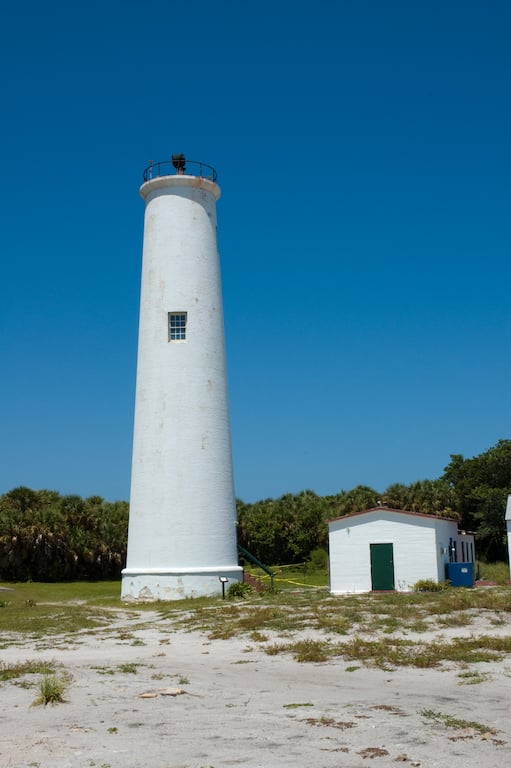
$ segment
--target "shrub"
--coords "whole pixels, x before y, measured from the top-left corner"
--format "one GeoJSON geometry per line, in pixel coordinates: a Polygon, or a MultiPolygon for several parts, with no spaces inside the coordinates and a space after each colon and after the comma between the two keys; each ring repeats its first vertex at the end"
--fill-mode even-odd
{"type": "Polygon", "coordinates": [[[316,548],[311,551],[307,563],[307,570],[310,572],[326,570],[328,566],[328,555],[325,549],[321,548],[316,548]]]}
{"type": "Polygon", "coordinates": [[[437,582],[432,579],[421,579],[414,584],[413,589],[416,592],[441,592],[448,588],[448,582],[437,582]]]}
{"type": "Polygon", "coordinates": [[[233,582],[229,588],[227,593],[228,599],[244,599],[253,592],[253,587],[249,584],[245,582],[233,582]]]}
{"type": "Polygon", "coordinates": [[[54,675],[44,675],[39,684],[39,695],[33,703],[34,706],[61,703],[65,701],[63,697],[64,692],[67,686],[67,681],[62,677],[58,677],[54,675]]]}

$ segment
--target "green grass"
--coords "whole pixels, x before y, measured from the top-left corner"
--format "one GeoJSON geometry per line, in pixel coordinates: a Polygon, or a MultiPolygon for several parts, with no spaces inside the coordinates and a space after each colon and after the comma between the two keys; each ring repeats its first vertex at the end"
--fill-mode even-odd
{"type": "Polygon", "coordinates": [[[337,721],[331,717],[323,716],[319,718],[306,718],[304,721],[310,725],[322,727],[330,727],[337,728],[341,730],[349,729],[356,726],[356,723],[352,721],[337,721]]]}
{"type": "Polygon", "coordinates": [[[479,671],[469,671],[458,674],[458,678],[460,679],[460,684],[471,685],[478,684],[483,682],[488,679],[488,675],[485,674],[479,671]]]}
{"type": "Polygon", "coordinates": [[[461,730],[470,728],[481,734],[490,733],[496,733],[495,729],[487,725],[474,721],[470,721],[459,719],[447,714],[433,711],[434,710],[423,710],[420,714],[425,718],[444,725],[445,727],[455,729],[461,730]]]}
{"type": "MultiPolygon", "coordinates": [[[[0,646],[15,641],[18,634],[52,644],[54,635],[63,633],[65,642],[77,642],[80,630],[108,633],[113,618],[131,618],[132,626],[123,625],[112,634],[121,641],[139,645],[144,642],[133,633],[143,629],[147,609],[156,614],[154,625],[163,633],[203,631],[211,641],[244,636],[271,654],[288,653],[301,662],[321,663],[336,656],[358,665],[365,664],[389,669],[397,666],[436,667],[445,662],[469,664],[498,659],[511,653],[511,638],[491,637],[492,626],[508,624],[511,620],[511,588],[505,587],[478,590],[452,588],[436,593],[396,593],[332,596],[325,589],[309,588],[286,589],[276,593],[252,594],[242,601],[224,601],[219,597],[126,606],[120,602],[120,582],[14,585],[14,591],[9,594],[9,605],[0,608],[0,646]],[[486,620],[485,637],[460,638],[450,641],[422,642],[420,633],[445,627],[465,627],[477,618],[486,620]],[[294,634],[305,630],[311,639],[298,641],[294,634]]],[[[170,638],[166,637],[159,642],[168,643],[170,638]]]]}
{"type": "MultiPolygon", "coordinates": [[[[259,630],[260,626],[270,630],[284,631],[289,627],[290,621],[289,610],[285,607],[272,605],[272,606],[255,607],[247,613],[242,613],[237,611],[230,614],[231,621],[226,623],[226,626],[210,633],[211,640],[224,635],[231,637],[241,631],[247,633],[252,633],[259,630]]],[[[227,616],[224,610],[224,621],[227,616]]]]}
{"type": "Polygon", "coordinates": [[[5,647],[6,641],[5,632],[16,632],[25,634],[35,639],[45,639],[52,635],[76,632],[85,629],[91,629],[107,625],[108,617],[102,614],[100,609],[94,608],[90,609],[84,606],[52,606],[38,605],[34,608],[27,609],[13,605],[3,612],[0,618],[0,626],[2,633],[1,647],[5,647]]]}
{"type": "Polygon", "coordinates": [[[452,627],[467,626],[472,624],[474,618],[475,617],[465,612],[459,612],[449,613],[442,616],[438,619],[439,625],[447,627],[452,627]]]}
{"type": "Polygon", "coordinates": [[[272,655],[283,653],[291,654],[298,662],[323,662],[335,657],[341,657],[346,660],[355,661],[388,670],[400,666],[410,666],[420,668],[436,668],[446,661],[462,664],[490,662],[511,654],[511,637],[502,638],[489,636],[482,637],[456,638],[451,641],[415,642],[403,639],[368,640],[356,637],[349,641],[335,644],[327,641],[293,641],[286,643],[275,643],[265,649],[267,654],[272,655]]]}
{"type": "Polygon", "coordinates": [[[267,655],[276,655],[280,653],[292,653],[297,662],[325,662],[334,655],[333,646],[329,643],[325,641],[305,640],[301,640],[285,644],[274,644],[266,648],[267,655]]]}
{"type": "Polygon", "coordinates": [[[26,661],[14,664],[0,663],[0,681],[7,681],[19,678],[29,674],[51,675],[57,668],[57,662],[52,662],[28,660],[26,661]]]}
{"type": "Polygon", "coordinates": [[[510,569],[508,563],[501,562],[493,563],[477,562],[477,574],[479,579],[489,581],[493,581],[501,585],[506,583],[510,578],[510,569]]]}
{"type": "Polygon", "coordinates": [[[117,668],[120,672],[127,674],[137,674],[138,668],[141,665],[134,663],[123,663],[125,664],[118,665],[117,668]]]}
{"type": "Polygon", "coordinates": [[[109,667],[103,667],[93,666],[92,669],[93,669],[98,673],[96,674],[105,675],[113,675],[115,674],[115,670],[109,667]]]}
{"type": "Polygon", "coordinates": [[[118,606],[120,601],[121,582],[117,581],[79,582],[57,582],[53,583],[27,582],[10,583],[6,585],[14,592],[5,593],[8,600],[32,600],[36,603],[43,602],[50,600],[57,602],[79,601],[92,602],[96,605],[101,604],[118,606]]]}
{"type": "Polygon", "coordinates": [[[99,627],[109,622],[109,614],[105,609],[111,606],[119,607],[120,582],[102,582],[88,583],[84,582],[66,583],[29,583],[9,584],[13,591],[8,593],[8,603],[0,611],[0,628],[4,642],[6,632],[21,632],[35,638],[64,633],[73,633],[79,630],[99,627]]]}
{"type": "MultiPolygon", "coordinates": [[[[270,570],[274,571],[274,586],[278,591],[287,590],[294,590],[300,587],[312,587],[327,588],[329,583],[329,574],[327,568],[321,569],[314,569],[305,563],[300,565],[276,566],[270,566],[270,570]]],[[[255,567],[249,567],[245,566],[245,570],[260,580],[266,586],[270,586],[271,582],[270,578],[262,569],[255,567]]]]}

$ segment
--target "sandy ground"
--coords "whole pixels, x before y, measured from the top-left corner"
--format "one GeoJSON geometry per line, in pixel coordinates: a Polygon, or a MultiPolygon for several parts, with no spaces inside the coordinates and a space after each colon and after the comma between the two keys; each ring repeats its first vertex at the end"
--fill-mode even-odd
{"type": "MultiPolygon", "coordinates": [[[[19,686],[20,680],[3,683],[0,689],[0,767],[68,768],[72,766],[106,768],[222,768],[229,766],[264,768],[395,766],[499,768],[511,764],[511,660],[469,667],[483,671],[487,679],[476,685],[460,685],[460,667],[446,665],[442,670],[397,669],[393,671],[358,668],[340,658],[321,664],[299,663],[284,655],[270,656],[246,637],[210,641],[200,632],[175,631],[167,620],[127,613],[119,625],[75,636],[33,643],[5,637],[0,660],[8,664],[34,659],[58,660],[72,677],[63,705],[33,707],[36,688],[19,686]],[[487,724],[494,731],[481,734],[472,728],[453,729],[420,714],[426,709],[464,720],[487,724]],[[136,664],[136,674],[118,669],[121,664],[136,664]]],[[[450,635],[478,634],[484,627],[450,630],[450,635]]],[[[509,627],[492,628],[494,632],[509,635],[509,627]]]]}

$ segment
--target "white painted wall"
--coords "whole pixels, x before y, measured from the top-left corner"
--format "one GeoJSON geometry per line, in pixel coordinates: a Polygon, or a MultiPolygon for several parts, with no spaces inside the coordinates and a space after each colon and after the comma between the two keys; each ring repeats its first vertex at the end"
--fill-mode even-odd
{"type": "Polygon", "coordinates": [[[122,596],[126,599],[168,599],[221,592],[220,575],[238,581],[243,575],[237,564],[235,508],[226,371],[220,270],[216,233],[216,201],[221,194],[217,184],[199,177],[174,175],[156,178],[142,185],[140,192],[146,203],[145,217],[133,453],[127,564],[122,580],[122,596]],[[187,312],[187,341],[171,343],[168,339],[168,312],[187,312]]]}
{"type": "MultiPolygon", "coordinates": [[[[371,577],[370,544],[393,543],[395,587],[397,591],[408,591],[419,579],[445,580],[445,565],[449,560],[449,538],[461,541],[456,522],[431,516],[409,514],[381,507],[358,515],[348,516],[329,522],[330,574],[330,588],[332,593],[366,592],[372,589],[371,577]]],[[[458,542],[457,547],[459,561],[462,549],[458,542]]]]}

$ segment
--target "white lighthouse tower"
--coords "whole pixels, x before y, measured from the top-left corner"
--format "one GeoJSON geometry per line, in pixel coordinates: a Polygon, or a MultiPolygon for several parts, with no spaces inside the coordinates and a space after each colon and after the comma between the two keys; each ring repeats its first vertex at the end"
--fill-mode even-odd
{"type": "Polygon", "coordinates": [[[227,391],[221,280],[217,246],[216,201],[221,197],[214,168],[186,160],[183,155],[172,155],[172,161],[153,164],[145,171],[140,193],[145,202],[145,214],[135,414],[127,564],[122,573],[122,598],[136,600],[170,600],[221,593],[226,581],[242,580],[242,570],[237,563],[235,504],[227,391]]]}

